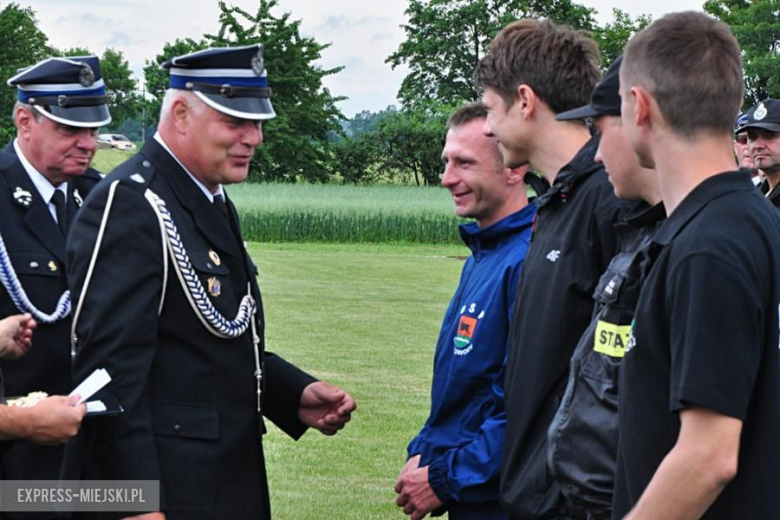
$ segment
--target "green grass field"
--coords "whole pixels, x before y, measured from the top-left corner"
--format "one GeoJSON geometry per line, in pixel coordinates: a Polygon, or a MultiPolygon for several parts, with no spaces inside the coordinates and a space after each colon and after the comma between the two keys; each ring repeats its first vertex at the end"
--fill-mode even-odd
{"type": "Polygon", "coordinates": [[[277,184],[247,184],[228,186],[227,191],[239,210],[244,234],[250,240],[269,242],[385,243],[391,242],[438,243],[459,243],[460,239],[456,229],[459,220],[454,213],[451,195],[443,188],[425,188],[406,186],[297,185],[277,184]]]}
{"type": "Polygon", "coordinates": [[[98,149],[96,153],[91,166],[97,170],[104,174],[108,174],[117,166],[137,153],[137,150],[125,150],[103,149],[98,149]]]}
{"type": "MultiPolygon", "coordinates": [[[[437,187],[391,186],[316,185],[296,184],[266,184],[247,183],[226,187],[227,192],[236,205],[241,216],[243,233],[247,240],[267,242],[384,243],[460,244],[460,239],[456,227],[460,220],[454,213],[451,196],[446,190],[437,187]]],[[[114,150],[98,150],[92,166],[107,174],[123,161],[132,156],[134,152],[114,150]]]]}
{"type": "Polygon", "coordinates": [[[393,484],[405,460],[405,445],[418,432],[428,414],[433,351],[443,313],[456,285],[467,249],[454,246],[286,244],[252,244],[249,249],[258,266],[266,313],[268,348],[309,371],[348,390],[357,400],[358,408],[347,428],[334,437],[326,437],[312,430],[296,443],[274,427],[264,439],[274,515],[277,520],[403,518],[394,502],[393,484]]]}

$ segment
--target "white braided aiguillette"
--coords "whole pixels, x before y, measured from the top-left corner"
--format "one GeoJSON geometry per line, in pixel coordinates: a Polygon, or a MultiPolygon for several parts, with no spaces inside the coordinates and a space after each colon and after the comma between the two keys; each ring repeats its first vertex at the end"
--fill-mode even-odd
{"type": "Polygon", "coordinates": [[[185,290],[185,294],[199,319],[212,334],[222,338],[235,338],[243,334],[249,326],[256,309],[256,303],[249,293],[242,298],[237,315],[233,320],[229,321],[216,310],[207,296],[205,291],[193,268],[178,232],[164,201],[148,188],[144,195],[163,223],[169,250],[174,260],[174,268],[185,290]]]}
{"type": "Polygon", "coordinates": [[[66,290],[61,296],[53,312],[50,314],[45,313],[33,305],[23,288],[19,279],[13,267],[2,236],[0,234],[0,281],[6,290],[17,309],[23,312],[30,313],[37,321],[48,324],[61,320],[69,314],[71,309],[70,291],[66,290]]]}

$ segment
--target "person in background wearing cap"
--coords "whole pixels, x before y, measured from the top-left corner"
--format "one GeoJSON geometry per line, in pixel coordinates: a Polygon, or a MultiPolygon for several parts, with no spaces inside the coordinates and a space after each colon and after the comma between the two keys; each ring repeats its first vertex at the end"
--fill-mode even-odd
{"type": "Polygon", "coordinates": [[[597,42],[567,27],[529,19],[516,22],[503,29],[492,42],[490,52],[479,62],[475,75],[477,84],[484,88],[482,99],[488,111],[485,131],[499,140],[506,166],[513,167],[529,164],[551,184],[550,189],[536,199],[537,213],[531,244],[521,272],[510,328],[506,374],[504,379],[507,426],[501,473],[501,502],[511,517],[544,518],[557,513],[565,505],[556,481],[550,477],[547,462],[547,432],[565,388],[571,354],[591,318],[593,307],[592,295],[599,278],[616,252],[616,236],[613,228],[623,205],[615,196],[602,165],[594,160],[599,138],[592,138],[584,121],[557,121],[555,115],[587,104],[600,77],[600,61],[597,42]]]}
{"type": "Polygon", "coordinates": [[[733,145],[737,163],[740,168],[748,168],[752,170],[755,169],[748,148],[747,131],[743,128],[747,121],[747,116],[744,112],[739,114],[735,122],[733,145]]]}
{"type": "MultiPolygon", "coordinates": [[[[5,200],[0,206],[0,250],[7,252],[10,262],[4,262],[0,254],[0,273],[4,274],[0,288],[0,317],[29,312],[38,324],[32,347],[25,357],[2,364],[6,396],[21,396],[40,391],[53,395],[66,395],[73,389],[70,367],[70,308],[67,290],[65,245],[67,232],[83,200],[101,178],[89,166],[95,153],[98,128],[111,122],[98,57],[50,58],[24,69],[8,80],[8,85],[16,87],[18,100],[12,113],[18,135],[4,150],[0,167],[0,193],[5,200]]],[[[57,479],[63,452],[63,447],[40,446],[27,442],[16,442],[1,461],[0,474],[1,479],[57,479]]],[[[3,513],[3,518],[15,518],[13,513],[3,513]]]]}
{"type": "Polygon", "coordinates": [[[408,460],[396,482],[397,504],[414,520],[420,519],[428,513],[440,514],[446,510],[451,520],[483,520],[508,518],[498,502],[501,457],[506,421],[501,390],[511,307],[514,303],[518,275],[529,244],[535,207],[528,204],[525,181],[526,168],[506,169],[496,139],[483,134],[486,109],[478,102],[457,109],[448,119],[446,141],[442,154],[446,166],[440,183],[453,195],[456,213],[461,217],[473,218],[476,222],[460,225],[461,237],[472,252],[464,266],[460,283],[445,315],[436,348],[430,415],[419,433],[408,445],[408,460]]]}
{"type": "Polygon", "coordinates": [[[642,254],[643,284],[620,374],[618,459],[613,506],[614,519],[775,519],[780,509],[777,478],[780,473],[780,350],[778,346],[780,291],[780,215],[756,190],[746,169],[736,171],[731,144],[735,114],[743,101],[742,52],[728,25],[699,12],[669,13],[635,35],[627,44],[620,72],[623,129],[642,166],[655,168],[668,216],[642,254]]]}
{"type": "Polygon", "coordinates": [[[619,72],[622,55],[611,66],[594,91],[590,105],[557,115],[558,120],[593,118],[593,125],[600,138],[596,159],[604,164],[616,197],[633,202],[620,222],[615,224],[619,250],[600,279],[593,294],[595,306],[590,324],[581,337],[571,358],[569,378],[565,393],[548,433],[548,457],[550,470],[565,495],[570,517],[595,520],[610,518],[618,439],[618,381],[619,369],[628,341],[628,337],[640,288],[640,253],[665,217],[665,213],[655,171],[641,166],[627,141],[620,117],[619,72]]]}
{"type": "Polygon", "coordinates": [[[746,120],[742,128],[746,135],[748,143],[748,151],[754,166],[762,172],[764,178],[760,185],[760,190],[774,206],[780,208],[780,100],[770,98],[761,102],[746,112],[746,120]]]}
{"type": "Polygon", "coordinates": [[[162,66],[170,71],[170,87],[163,100],[158,131],[135,156],[115,169],[85,202],[67,245],[75,311],[75,378],[79,380],[104,367],[112,378],[102,395],[122,405],[123,413],[86,422],[81,435],[68,447],[63,475],[89,479],[160,480],[160,511],[150,511],[144,518],[190,519],[271,518],[261,438],[265,430],[263,415],[296,439],[310,426],[332,436],[348,422],[356,402],[344,391],[318,380],[264,349],[264,322],[255,266],[246,249],[235,208],[226,195],[224,186],[245,181],[253,154],[263,139],[261,121],[274,117],[260,44],[245,47],[209,49],[170,59],[162,66]]]}

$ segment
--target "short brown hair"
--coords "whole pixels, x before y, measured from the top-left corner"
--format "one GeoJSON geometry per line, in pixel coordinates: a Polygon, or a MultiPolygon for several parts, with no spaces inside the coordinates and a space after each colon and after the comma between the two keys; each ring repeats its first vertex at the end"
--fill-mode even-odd
{"type": "Polygon", "coordinates": [[[585,32],[576,30],[564,25],[557,25],[548,20],[523,19],[510,24],[498,33],[491,43],[490,52],[480,60],[475,72],[475,82],[479,87],[494,89],[502,98],[507,106],[511,106],[516,99],[518,86],[525,84],[531,87],[536,95],[547,104],[555,114],[589,104],[593,89],[600,78],[600,55],[597,43],[585,32]]]}
{"type": "Polygon", "coordinates": [[[476,120],[487,118],[487,108],[480,102],[474,102],[462,106],[451,113],[447,121],[446,126],[447,130],[464,125],[476,120]]]}
{"type": "MultiPolygon", "coordinates": [[[[463,105],[451,113],[446,124],[446,130],[448,131],[453,128],[457,128],[477,120],[486,119],[488,114],[487,109],[483,103],[479,102],[474,102],[463,105]]],[[[493,142],[497,171],[503,172],[504,163],[503,162],[503,155],[498,145],[498,141],[493,137],[489,137],[493,142]]]]}
{"type": "Polygon", "coordinates": [[[678,134],[690,135],[703,131],[718,134],[732,134],[735,114],[739,112],[743,99],[744,91],[741,52],[739,45],[727,25],[702,13],[690,11],[669,14],[659,19],[633,37],[627,45],[621,70],[622,91],[625,96],[633,86],[639,84],[652,95],[668,125],[678,134]]]}

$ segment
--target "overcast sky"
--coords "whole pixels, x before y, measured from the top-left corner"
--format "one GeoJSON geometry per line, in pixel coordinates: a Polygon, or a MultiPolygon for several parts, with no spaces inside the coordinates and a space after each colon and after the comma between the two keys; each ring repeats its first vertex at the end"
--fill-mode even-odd
{"type": "MultiPolygon", "coordinates": [[[[397,91],[407,70],[401,67],[392,70],[384,61],[405,38],[401,26],[406,20],[404,13],[408,0],[367,1],[363,0],[279,0],[280,11],[292,12],[292,18],[302,20],[302,32],[322,43],[333,43],[323,53],[321,65],[326,68],[342,65],[346,67],[342,72],[327,77],[324,82],[334,95],[348,96],[348,100],[339,105],[348,118],[362,110],[378,111],[396,102],[397,91]]],[[[218,30],[218,0],[16,0],[21,6],[30,6],[35,10],[42,29],[56,48],[85,47],[99,55],[108,47],[122,51],[140,80],[145,62],[161,52],[164,43],[186,37],[198,39],[204,34],[218,30]]],[[[579,0],[583,4],[597,9],[599,22],[604,23],[612,19],[612,8],[618,7],[632,15],[649,14],[656,18],[667,12],[685,10],[700,10],[704,0],[657,0],[652,3],[636,0],[579,0]]],[[[254,13],[259,4],[258,0],[227,0],[228,5],[236,5],[254,13]]],[[[268,63],[268,74],[273,77],[273,63],[268,63]]]]}

